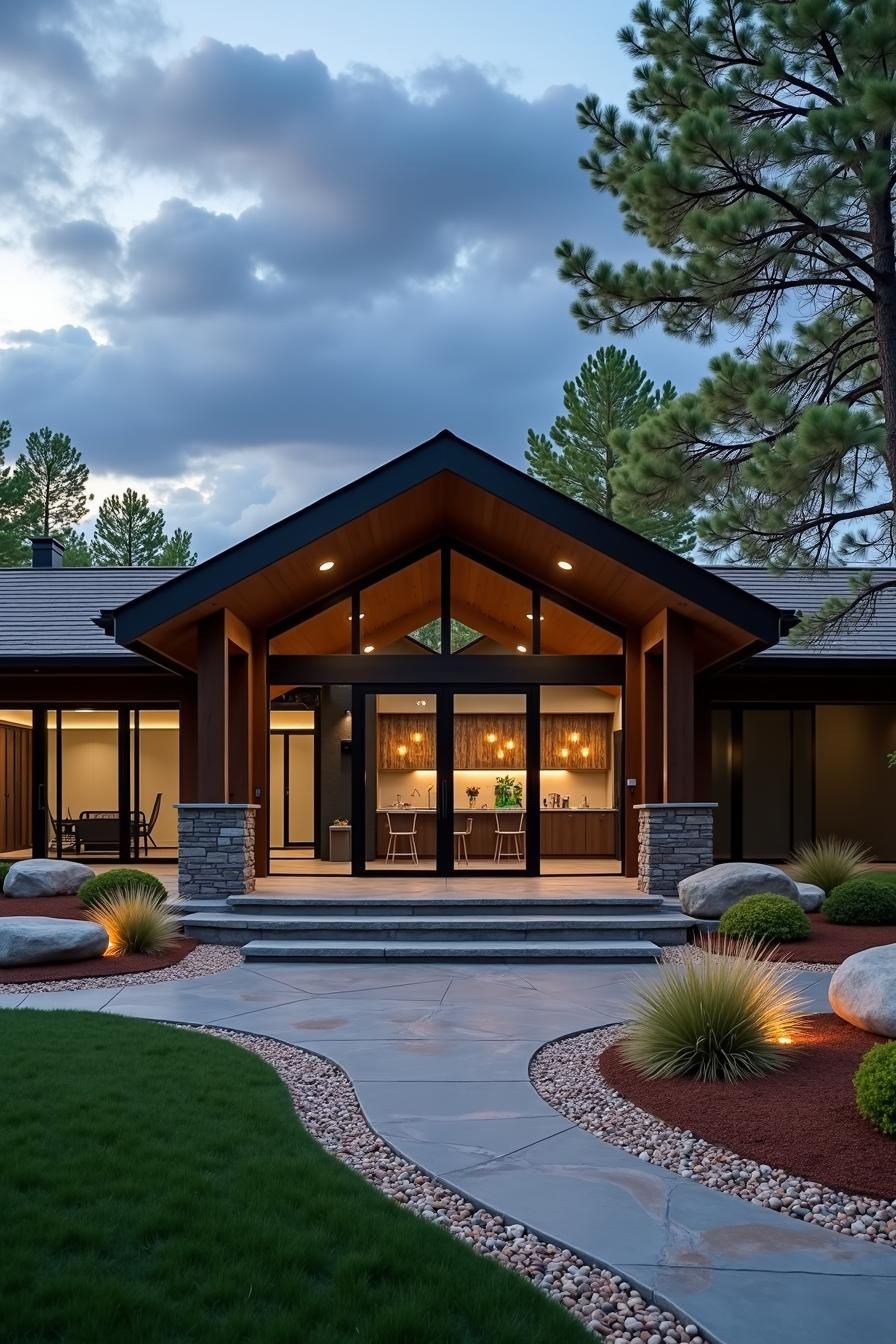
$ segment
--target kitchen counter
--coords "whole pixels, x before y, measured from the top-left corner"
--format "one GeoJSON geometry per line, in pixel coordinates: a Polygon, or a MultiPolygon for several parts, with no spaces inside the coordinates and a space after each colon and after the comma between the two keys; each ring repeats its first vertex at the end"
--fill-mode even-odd
{"type": "MultiPolygon", "coordinates": [[[[540,808],[541,853],[543,857],[614,857],[617,852],[618,823],[616,810],[611,808],[540,808]]],[[[456,807],[453,812],[455,830],[465,830],[468,819],[473,821],[467,844],[471,861],[477,858],[493,858],[495,843],[495,816],[499,814],[508,818],[519,817],[520,809],[468,808],[456,807]]],[[[376,851],[379,858],[386,854],[388,833],[386,812],[416,814],[416,841],[419,857],[435,857],[436,808],[407,806],[377,808],[376,825],[376,851]]]]}

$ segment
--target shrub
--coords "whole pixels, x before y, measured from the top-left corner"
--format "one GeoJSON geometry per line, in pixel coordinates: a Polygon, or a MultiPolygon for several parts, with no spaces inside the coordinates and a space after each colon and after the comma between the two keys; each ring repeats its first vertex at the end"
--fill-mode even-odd
{"type": "Polygon", "coordinates": [[[869,877],[857,877],[833,889],[822,906],[820,911],[826,919],[837,924],[862,925],[883,925],[896,924],[896,880],[889,882],[869,877]]]}
{"type": "Polygon", "coordinates": [[[125,953],[157,954],[168,949],[179,933],[178,919],[159,901],[155,888],[141,880],[146,876],[138,873],[137,878],[120,884],[115,890],[102,895],[90,904],[88,918],[100,924],[110,937],[107,955],[121,955],[125,953]]]}
{"type": "Polygon", "coordinates": [[[858,1112],[877,1129],[887,1135],[896,1136],[896,1041],[875,1045],[865,1054],[853,1079],[858,1112]]]}
{"type": "Polygon", "coordinates": [[[2,892],[3,885],[7,874],[12,866],[11,862],[0,861],[0,892],[2,892]]]}
{"type": "Polygon", "coordinates": [[[812,930],[807,916],[795,900],[785,896],[763,893],[745,897],[730,907],[721,917],[719,928],[722,935],[775,942],[790,942],[807,938],[812,930]]]}
{"type": "Polygon", "coordinates": [[[91,906],[107,895],[118,893],[122,888],[138,882],[146,893],[151,893],[160,905],[167,899],[167,892],[162,882],[155,876],[135,869],[123,868],[115,868],[107,871],[85,881],[79,890],[80,901],[86,906],[91,906]]]}
{"type": "Polygon", "coordinates": [[[827,836],[805,844],[797,848],[792,859],[794,865],[793,876],[796,881],[813,884],[823,889],[826,894],[857,875],[862,865],[872,860],[871,852],[857,842],[840,839],[834,836],[827,836]]]}
{"type": "Polygon", "coordinates": [[[632,1021],[620,1046],[624,1061],[644,1076],[658,1078],[691,1075],[702,1081],[734,1081],[785,1068],[790,1060],[783,1046],[805,1004],[794,985],[795,971],[784,963],[771,962],[763,957],[764,946],[748,939],[724,940],[715,952],[704,946],[702,955],[675,966],[668,965],[657,980],[639,987],[632,1021]]]}

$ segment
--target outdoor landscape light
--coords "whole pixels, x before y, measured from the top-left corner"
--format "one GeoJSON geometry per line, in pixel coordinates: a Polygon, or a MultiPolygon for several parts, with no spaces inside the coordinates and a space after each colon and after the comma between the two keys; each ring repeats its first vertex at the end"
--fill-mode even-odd
{"type": "Polygon", "coordinates": [[[567,571],[571,570],[573,566],[570,561],[564,560],[559,560],[557,563],[558,567],[563,570],[567,571]]]}
{"type": "Polygon", "coordinates": [[[331,560],[326,560],[319,565],[320,572],[326,572],[332,569],[335,565],[335,561],[331,560]]]}

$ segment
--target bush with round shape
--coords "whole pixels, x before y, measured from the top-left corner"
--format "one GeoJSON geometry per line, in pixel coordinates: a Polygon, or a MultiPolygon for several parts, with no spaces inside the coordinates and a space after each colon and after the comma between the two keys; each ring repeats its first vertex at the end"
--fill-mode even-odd
{"type": "Polygon", "coordinates": [[[0,892],[2,892],[5,879],[12,865],[10,862],[0,861],[0,892]]]}
{"type": "Polygon", "coordinates": [[[821,913],[830,922],[845,925],[885,925],[896,924],[896,880],[889,882],[867,877],[856,877],[833,889],[821,907],[821,913]]]}
{"type": "Polygon", "coordinates": [[[89,907],[107,895],[116,893],[124,887],[134,883],[140,883],[146,893],[152,894],[159,905],[167,900],[167,892],[163,883],[155,876],[136,869],[122,868],[115,868],[102,873],[84,882],[79,891],[82,904],[89,907]]]}
{"type": "Polygon", "coordinates": [[[754,941],[761,940],[777,943],[797,941],[807,938],[811,931],[811,922],[796,901],[781,895],[762,893],[743,898],[730,907],[721,917],[719,925],[720,933],[727,936],[748,938],[754,941]]]}
{"type": "Polygon", "coordinates": [[[786,1068],[791,1056],[786,1046],[806,1005],[794,984],[796,971],[785,963],[767,960],[766,946],[751,939],[720,939],[713,948],[703,944],[702,955],[678,965],[667,964],[658,980],[643,983],[637,993],[633,1016],[620,1047],[623,1060],[639,1073],[655,1079],[689,1075],[701,1081],[732,1082],[786,1068]]]}
{"type": "Polygon", "coordinates": [[[117,889],[102,895],[90,905],[87,917],[102,926],[108,934],[109,940],[107,955],[122,955],[126,953],[158,954],[167,951],[179,934],[179,920],[159,901],[153,887],[135,879],[120,884],[117,889]]]}
{"type": "Polygon", "coordinates": [[[860,1114],[882,1133],[896,1137],[896,1041],[875,1045],[863,1058],[853,1079],[857,1108],[860,1114]]]}
{"type": "Polygon", "coordinates": [[[859,874],[863,865],[872,861],[871,852],[858,842],[841,839],[835,836],[825,836],[799,846],[792,856],[793,870],[792,875],[795,881],[814,885],[822,888],[826,894],[859,874]]]}

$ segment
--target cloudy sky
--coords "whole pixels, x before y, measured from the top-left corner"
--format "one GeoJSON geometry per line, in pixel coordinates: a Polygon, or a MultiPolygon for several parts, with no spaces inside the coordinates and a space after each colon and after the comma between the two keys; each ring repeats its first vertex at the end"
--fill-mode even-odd
{"type": "MultiPolygon", "coordinates": [[[[560,387],[595,345],[567,316],[571,292],[556,279],[553,247],[562,237],[591,242],[615,260],[632,254],[636,243],[622,232],[614,203],[596,196],[576,161],[589,142],[575,124],[575,103],[588,89],[622,102],[631,76],[614,36],[629,6],[594,0],[455,0],[440,6],[405,0],[0,0],[0,417],[12,420],[16,451],[28,430],[46,424],[70,433],[92,468],[97,495],[133,482],[165,505],[169,523],[190,527],[205,556],[447,427],[518,464],[529,425],[546,429],[559,409],[560,387]]],[[[692,387],[705,364],[705,352],[648,331],[633,346],[653,377],[692,387]]]]}

